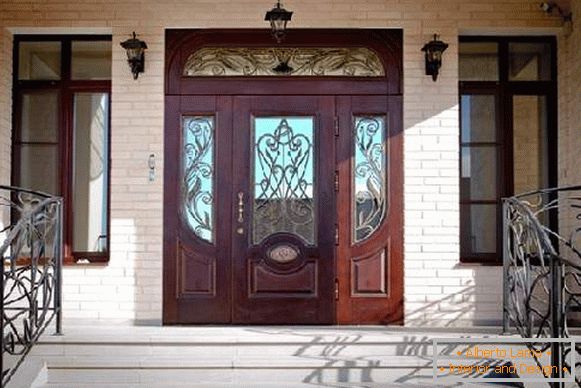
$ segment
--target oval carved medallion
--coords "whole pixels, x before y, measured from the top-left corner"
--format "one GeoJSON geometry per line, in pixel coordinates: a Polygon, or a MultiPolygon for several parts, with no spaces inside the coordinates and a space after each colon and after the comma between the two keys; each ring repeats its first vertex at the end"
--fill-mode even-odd
{"type": "Polygon", "coordinates": [[[284,264],[284,263],[288,263],[294,260],[299,256],[299,252],[297,248],[291,245],[282,244],[274,247],[268,250],[267,254],[270,259],[276,262],[284,264]]]}

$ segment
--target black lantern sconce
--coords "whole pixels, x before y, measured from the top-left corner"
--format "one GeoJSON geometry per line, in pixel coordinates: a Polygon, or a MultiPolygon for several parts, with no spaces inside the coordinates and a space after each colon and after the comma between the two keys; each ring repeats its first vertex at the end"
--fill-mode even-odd
{"type": "Polygon", "coordinates": [[[573,27],[572,20],[572,11],[567,11],[560,7],[557,3],[553,2],[542,2],[540,5],[541,10],[549,15],[557,13],[563,21],[564,33],[565,36],[569,36],[572,32],[573,27]]]}
{"type": "Polygon", "coordinates": [[[567,12],[554,2],[542,2],[540,5],[541,10],[549,14],[553,13],[555,10],[562,19],[564,23],[571,22],[572,20],[572,15],[571,11],[567,12]]]}
{"type": "Polygon", "coordinates": [[[438,35],[434,34],[433,40],[425,44],[421,50],[425,52],[425,61],[426,75],[431,75],[434,83],[437,79],[442,62],[442,54],[448,47],[449,45],[438,39],[438,35]]]}
{"type": "Polygon", "coordinates": [[[286,34],[286,30],[287,24],[291,20],[293,12],[288,11],[281,6],[280,1],[277,2],[276,6],[271,10],[266,13],[265,17],[265,21],[269,21],[270,23],[272,35],[276,39],[277,43],[281,43],[284,38],[286,34]]]}
{"type": "Polygon", "coordinates": [[[127,52],[128,63],[131,69],[132,74],[134,79],[137,80],[139,73],[144,73],[144,50],[148,48],[145,42],[136,38],[136,33],[133,31],[132,38],[120,43],[120,44],[127,52]]]}

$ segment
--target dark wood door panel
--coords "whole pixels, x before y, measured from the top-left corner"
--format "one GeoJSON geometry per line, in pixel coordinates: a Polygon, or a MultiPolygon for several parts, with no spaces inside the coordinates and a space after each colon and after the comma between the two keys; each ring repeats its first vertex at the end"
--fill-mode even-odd
{"type": "Polygon", "coordinates": [[[339,175],[338,210],[339,224],[339,243],[337,251],[337,266],[339,286],[339,296],[337,311],[338,323],[371,324],[402,323],[403,317],[403,173],[401,97],[385,96],[347,96],[336,98],[340,132],[337,155],[337,163],[339,175]],[[365,207],[360,213],[355,212],[356,201],[365,201],[367,197],[384,207],[381,221],[377,221],[365,207]],[[378,122],[382,122],[384,133],[381,145],[378,129],[378,122]],[[383,170],[378,156],[383,151],[384,159],[383,170]],[[359,176],[365,184],[354,180],[353,176],[359,176]],[[378,184],[380,176],[384,186],[378,184]],[[363,233],[356,231],[357,224],[363,233]]]}
{"type": "Polygon", "coordinates": [[[227,323],[231,321],[230,306],[230,226],[218,220],[230,219],[230,185],[232,165],[231,152],[232,143],[231,136],[231,101],[230,97],[208,96],[177,96],[166,99],[164,214],[164,323],[227,323]],[[192,163],[199,163],[198,172],[192,173],[193,169],[188,170],[190,174],[198,174],[184,188],[185,160],[187,152],[193,153],[192,163]],[[196,229],[188,220],[188,212],[185,208],[185,201],[193,201],[191,207],[200,205],[204,209],[196,209],[201,229],[196,229]],[[195,126],[199,123],[191,118],[208,118],[212,124],[210,129],[195,126]],[[212,180],[212,188],[205,193],[200,186],[203,179],[212,180]],[[208,146],[214,156],[205,160],[199,159],[208,146]],[[184,125],[192,125],[187,140],[184,125]]]}
{"type": "Polygon", "coordinates": [[[333,97],[297,97],[269,96],[265,97],[236,97],[233,104],[235,113],[234,158],[237,162],[237,173],[234,177],[234,200],[243,198],[243,217],[233,213],[232,224],[238,232],[233,234],[233,322],[238,323],[278,324],[283,323],[308,324],[334,323],[333,281],[334,277],[334,215],[325,211],[334,207],[333,172],[334,168],[334,136],[333,132],[334,102],[333,97]],[[278,216],[301,217],[301,212],[310,210],[315,218],[309,230],[312,234],[312,242],[304,227],[291,222],[290,226],[277,221],[266,232],[254,230],[268,226],[273,212],[278,216]],[[259,127],[260,120],[269,120],[277,129],[263,133],[259,127]],[[301,121],[292,122],[297,117],[311,123],[310,131],[299,126],[301,121]],[[310,171],[303,163],[310,154],[313,159],[310,171]],[[308,179],[314,182],[310,199],[306,187],[308,179]],[[259,181],[259,173],[268,178],[259,181]],[[267,208],[268,213],[261,212],[261,207],[267,208]],[[264,139],[266,148],[260,148],[264,139]],[[263,200],[263,193],[269,199],[263,200]],[[302,176],[303,186],[299,183],[302,176]]]}

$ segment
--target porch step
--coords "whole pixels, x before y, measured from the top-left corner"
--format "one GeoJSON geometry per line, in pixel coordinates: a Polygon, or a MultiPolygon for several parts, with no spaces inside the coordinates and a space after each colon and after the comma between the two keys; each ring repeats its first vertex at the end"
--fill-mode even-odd
{"type": "MultiPolygon", "coordinates": [[[[466,333],[437,333],[415,332],[399,328],[287,327],[162,327],[92,327],[88,330],[75,326],[65,330],[66,335],[59,337],[45,335],[31,352],[30,359],[42,360],[46,372],[31,386],[48,388],[161,387],[304,387],[322,386],[345,387],[420,387],[449,386],[450,382],[439,380],[435,386],[432,376],[432,338],[468,336],[466,333]]],[[[481,332],[476,337],[487,336],[481,332]]]]}

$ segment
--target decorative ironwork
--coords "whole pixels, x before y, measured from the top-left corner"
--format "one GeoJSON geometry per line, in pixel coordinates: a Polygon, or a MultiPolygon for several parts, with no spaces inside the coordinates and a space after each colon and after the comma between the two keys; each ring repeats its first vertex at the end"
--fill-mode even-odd
{"type": "Polygon", "coordinates": [[[200,77],[215,76],[324,76],[367,77],[381,77],[385,76],[383,64],[375,52],[367,48],[233,48],[208,47],[197,50],[189,57],[184,68],[183,75],[200,77]]]}
{"type": "Polygon", "coordinates": [[[183,151],[182,202],[184,217],[187,223],[196,236],[209,242],[214,241],[214,140],[214,118],[210,116],[183,117],[183,151]]]}
{"type": "MultiPolygon", "coordinates": [[[[512,325],[523,338],[569,338],[571,325],[579,325],[579,314],[581,307],[581,186],[542,190],[505,199],[503,203],[504,251],[504,329],[507,333],[512,325]]],[[[564,377],[574,366],[577,386],[581,386],[579,375],[581,364],[569,365],[569,355],[571,351],[576,351],[575,359],[580,360],[581,344],[576,344],[575,349],[571,349],[570,344],[562,343],[542,344],[528,343],[530,349],[543,352],[551,346],[551,366],[557,366],[556,371],[548,377],[564,377]]],[[[536,358],[537,365],[541,366],[541,360],[536,358]]]]}
{"type": "Polygon", "coordinates": [[[9,381],[39,338],[52,321],[56,319],[56,333],[61,334],[61,280],[63,251],[62,236],[62,199],[45,194],[0,185],[0,217],[2,242],[0,252],[3,262],[3,275],[1,279],[3,292],[1,324],[2,334],[0,340],[2,352],[1,365],[3,387],[9,381]]]}
{"type": "Polygon", "coordinates": [[[380,226],[386,214],[387,202],[386,188],[387,184],[386,158],[386,143],[385,118],[381,116],[354,117],[354,166],[352,177],[355,194],[353,202],[353,238],[355,242],[360,242],[370,237],[380,226]]]}
{"type": "Polygon", "coordinates": [[[314,178],[313,155],[313,121],[312,117],[294,118],[282,118],[255,118],[255,165],[254,170],[255,180],[253,229],[254,242],[258,243],[268,236],[278,232],[286,232],[293,233],[302,237],[309,243],[314,243],[314,219],[315,205],[313,196],[314,178]]]}

